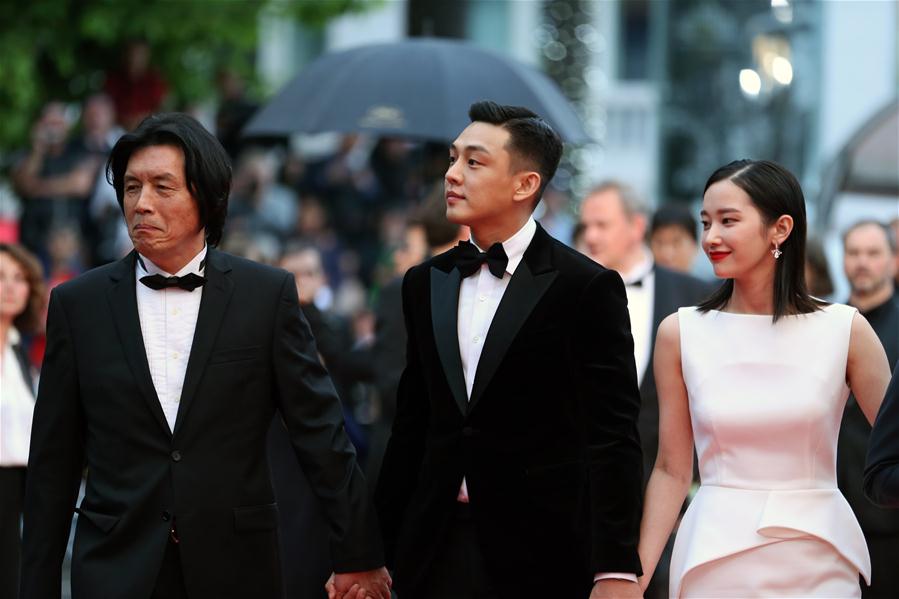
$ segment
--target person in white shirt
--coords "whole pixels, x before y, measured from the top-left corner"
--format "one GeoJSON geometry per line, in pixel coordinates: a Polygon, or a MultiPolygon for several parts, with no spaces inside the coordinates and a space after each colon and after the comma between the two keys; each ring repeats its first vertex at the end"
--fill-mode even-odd
{"type": "Polygon", "coordinates": [[[396,417],[375,494],[388,562],[394,568],[398,596],[418,599],[551,597],[561,599],[639,596],[640,563],[636,551],[642,461],[636,427],[639,397],[622,279],[554,239],[531,216],[562,155],[562,141],[547,123],[528,109],[480,101],[469,108],[472,122],[450,146],[445,191],[447,219],[470,227],[470,240],[409,270],[403,283],[403,305],[408,336],[407,364],[399,385],[396,417]]]}
{"type": "Polygon", "coordinates": [[[379,532],[354,450],[345,433],[338,396],[318,357],[315,341],[300,310],[295,281],[289,273],[218,251],[231,187],[231,163],[219,142],[190,115],[171,113],[151,116],[114,145],[107,168],[135,249],[127,256],[54,288],[48,304],[46,357],[35,407],[25,500],[21,595],[30,599],[60,597],[62,563],[74,507],[78,515],[72,561],[72,599],[205,599],[283,599],[278,532],[279,511],[272,488],[266,437],[276,415],[284,421],[295,456],[307,475],[329,526],[334,583],[343,592],[355,586],[379,599],[389,598],[390,577],[384,568],[379,532]],[[76,491],[86,463],[85,499],[75,508],[76,491]]]}
{"type": "Polygon", "coordinates": [[[33,370],[25,350],[22,335],[42,329],[45,294],[42,266],[32,254],[17,244],[0,243],[0,556],[0,597],[17,597],[21,546],[20,525],[24,499],[26,471],[34,405],[34,385],[33,370]]]}
{"type": "MultiPolygon", "coordinates": [[[[661,321],[679,308],[696,304],[711,291],[711,285],[694,277],[655,264],[652,253],[646,244],[648,209],[640,196],[628,185],[615,181],[606,181],[595,186],[585,195],[580,208],[580,223],[584,228],[583,239],[586,255],[605,267],[618,271],[625,283],[641,399],[641,409],[638,424],[643,451],[644,486],[653,467],[658,449],[659,410],[654,374],[651,368],[655,337],[661,321]]],[[[645,596],[660,598],[667,597],[666,571],[664,567],[659,569],[645,596]]],[[[662,560],[671,553],[669,548],[662,560]]]]}

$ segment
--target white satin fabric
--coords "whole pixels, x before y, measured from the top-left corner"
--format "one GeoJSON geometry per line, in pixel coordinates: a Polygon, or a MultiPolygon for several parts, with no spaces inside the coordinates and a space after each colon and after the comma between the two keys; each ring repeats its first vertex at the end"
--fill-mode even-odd
{"type": "Polygon", "coordinates": [[[864,536],[850,507],[837,488],[835,467],[838,432],[848,392],[845,378],[851,322],[856,309],[836,303],[811,314],[786,317],[773,324],[770,316],[733,314],[716,311],[701,313],[694,308],[679,309],[682,363],[702,484],[680,524],[670,566],[670,597],[860,597],[859,572],[870,583],[870,560],[864,536]]]}

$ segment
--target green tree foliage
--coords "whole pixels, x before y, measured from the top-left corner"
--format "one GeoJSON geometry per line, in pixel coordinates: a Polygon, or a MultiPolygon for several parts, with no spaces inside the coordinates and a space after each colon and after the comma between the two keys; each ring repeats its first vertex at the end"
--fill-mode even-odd
{"type": "Polygon", "coordinates": [[[295,21],[310,27],[320,27],[337,15],[364,10],[379,0],[14,0],[0,2],[0,151],[26,144],[30,125],[44,103],[52,99],[75,101],[101,89],[106,71],[120,64],[124,45],[128,40],[138,38],[148,41],[153,51],[152,63],[161,70],[169,83],[176,105],[200,100],[213,92],[216,69],[226,65],[245,75],[251,75],[258,33],[258,18],[262,12],[295,21]]]}

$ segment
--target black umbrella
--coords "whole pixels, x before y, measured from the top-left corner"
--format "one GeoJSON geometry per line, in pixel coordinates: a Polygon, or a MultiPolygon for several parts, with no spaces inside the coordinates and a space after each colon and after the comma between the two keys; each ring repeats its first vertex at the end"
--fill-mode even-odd
{"type": "Polygon", "coordinates": [[[371,132],[379,135],[440,140],[453,140],[469,123],[467,112],[471,103],[482,100],[528,107],[546,119],[568,143],[585,143],[591,141],[574,110],[553,82],[534,68],[460,41],[418,38],[392,43],[365,46],[325,55],[316,60],[280,91],[244,128],[245,136],[265,136],[301,132],[371,132]]]}

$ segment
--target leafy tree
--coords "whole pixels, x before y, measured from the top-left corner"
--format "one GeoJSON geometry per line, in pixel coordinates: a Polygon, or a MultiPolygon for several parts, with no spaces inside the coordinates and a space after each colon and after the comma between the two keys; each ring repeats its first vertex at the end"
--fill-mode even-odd
{"type": "Polygon", "coordinates": [[[253,57],[257,42],[259,15],[263,13],[292,20],[310,27],[321,27],[330,19],[340,14],[365,10],[380,0],[25,0],[0,3],[0,152],[26,144],[31,123],[45,102],[51,99],[78,100],[102,88],[106,71],[120,64],[122,51],[127,41],[137,38],[146,40],[152,48],[154,65],[164,73],[177,105],[199,100],[211,94],[216,69],[226,65],[245,75],[252,75],[253,57]]]}

